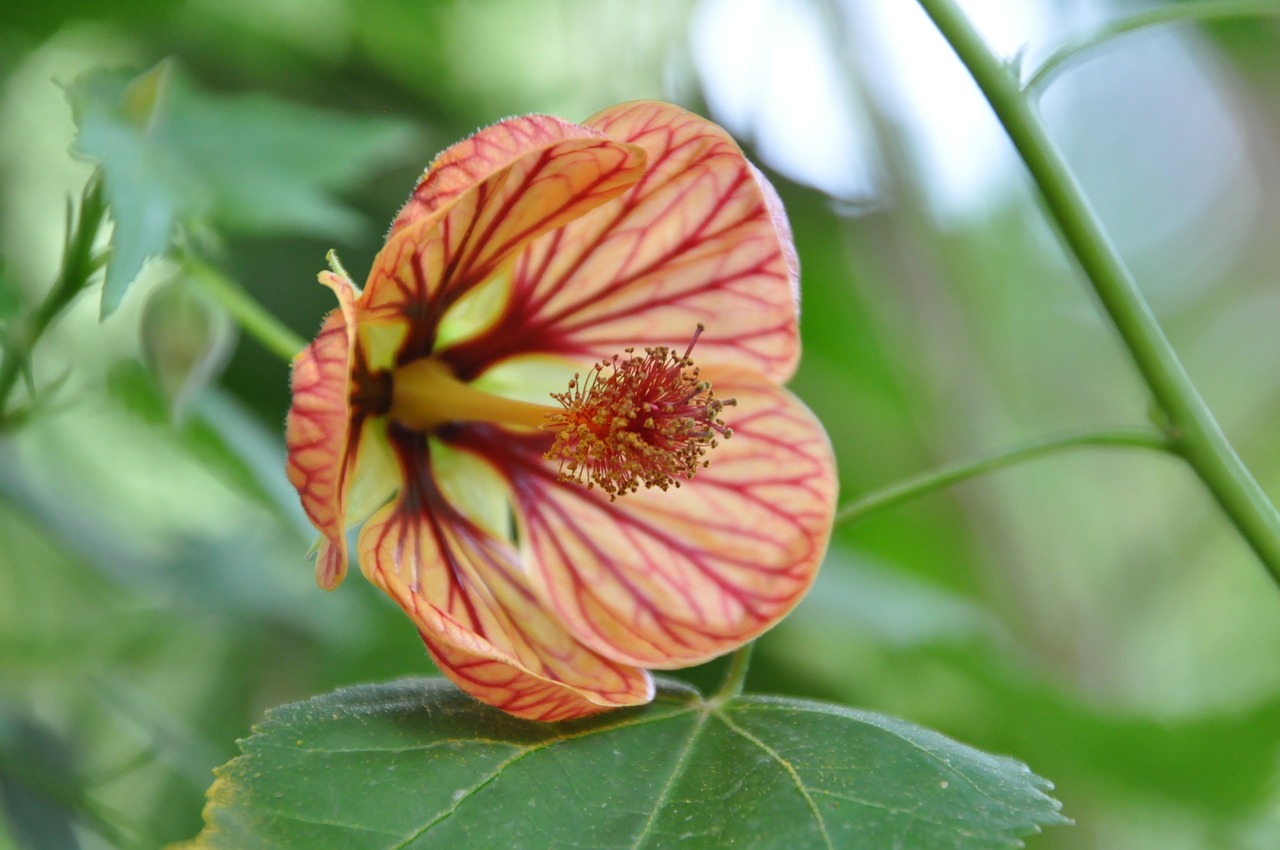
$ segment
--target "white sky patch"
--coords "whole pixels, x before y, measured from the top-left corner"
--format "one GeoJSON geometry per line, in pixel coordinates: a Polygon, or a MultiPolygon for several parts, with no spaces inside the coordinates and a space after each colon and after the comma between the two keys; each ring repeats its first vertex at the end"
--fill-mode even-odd
{"type": "MultiPolygon", "coordinates": [[[[693,53],[713,114],[736,132],[754,141],[762,159],[783,174],[843,198],[863,197],[875,193],[874,147],[846,74],[832,50],[837,46],[815,4],[806,0],[702,0],[693,17],[693,53]]],[[[915,148],[910,152],[940,212],[966,210],[985,201],[1010,177],[1008,143],[967,72],[917,4],[906,0],[844,0],[842,5],[851,42],[839,48],[857,52],[857,67],[876,72],[867,83],[905,129],[915,148]]],[[[965,11],[998,54],[1010,58],[1045,25],[1042,13],[1026,0],[964,0],[965,11]]]]}
{"type": "MultiPolygon", "coordinates": [[[[1026,189],[1025,169],[970,75],[915,0],[702,0],[693,17],[693,54],[713,115],[754,145],[760,157],[779,173],[838,197],[876,206],[882,161],[867,119],[866,96],[894,127],[902,159],[914,169],[933,214],[943,220],[981,214],[1026,189]],[[841,33],[831,33],[835,13],[843,16],[841,33]]],[[[1212,281],[1234,260],[1257,215],[1259,194],[1230,77],[1187,29],[1161,28],[1082,54],[1045,89],[1041,105],[1050,130],[1120,251],[1150,287],[1170,297],[1195,295],[1195,282],[1212,281]]],[[[1121,13],[1102,2],[1079,0],[1060,8],[1044,0],[960,0],[963,10],[997,56],[1013,64],[1023,55],[1022,80],[1056,47],[1121,13]]]]}
{"type": "Polygon", "coordinates": [[[1149,291],[1165,298],[1195,297],[1200,287],[1211,286],[1238,257],[1258,218],[1262,195],[1247,135],[1248,124],[1231,70],[1188,29],[1162,28],[1131,36],[1115,49],[1094,50],[1050,85],[1041,101],[1046,123],[1111,237],[1149,291]]]}
{"type": "Polygon", "coordinates": [[[873,174],[866,155],[867,142],[855,99],[848,94],[847,83],[832,52],[832,42],[814,5],[806,0],[703,0],[694,11],[691,32],[693,57],[714,117],[742,138],[751,141],[761,158],[771,167],[800,183],[811,185],[839,198],[859,198],[873,194],[873,174]]]}
{"type": "MultiPolygon", "coordinates": [[[[869,53],[867,65],[881,72],[869,81],[880,101],[905,128],[922,181],[940,213],[966,212],[1003,192],[1013,174],[1010,144],[972,78],[922,9],[915,2],[886,2],[882,0],[845,0],[855,33],[856,47],[869,53]]],[[[961,5],[997,56],[1012,61],[1044,23],[1034,4],[1015,0],[967,0],[961,5]]]]}

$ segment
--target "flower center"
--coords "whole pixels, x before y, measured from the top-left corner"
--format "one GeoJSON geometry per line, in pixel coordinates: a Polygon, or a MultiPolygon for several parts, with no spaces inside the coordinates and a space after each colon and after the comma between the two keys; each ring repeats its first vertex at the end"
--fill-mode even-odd
{"type": "Polygon", "coordinates": [[[642,356],[631,349],[595,364],[585,378],[575,373],[566,392],[551,394],[561,407],[529,403],[487,393],[459,380],[446,364],[435,358],[421,358],[398,367],[390,374],[391,400],[386,415],[404,427],[430,432],[451,421],[476,421],[549,430],[556,438],[544,457],[558,463],[560,479],[600,488],[612,498],[645,488],[669,489],[708,465],[705,454],[733,433],[719,417],[723,407],[735,405],[737,400],[716,398],[709,382],[701,379],[690,355],[704,327],[700,323],[683,355],[665,346],[646,347],[642,356]]]}
{"type": "Polygon", "coordinates": [[[555,408],[507,398],[480,390],[458,379],[447,365],[434,358],[419,358],[396,368],[391,377],[391,403],[386,415],[403,426],[422,431],[432,431],[446,423],[456,421],[480,421],[534,428],[541,427],[549,416],[558,412],[555,408]]]}
{"type": "Polygon", "coordinates": [[[612,499],[643,487],[679,487],[681,478],[692,479],[698,470],[709,465],[704,455],[718,444],[718,437],[731,438],[732,432],[719,417],[723,407],[736,404],[736,399],[717,400],[708,381],[702,380],[689,355],[704,327],[700,324],[683,356],[664,346],[645,348],[643,356],[634,354],[634,348],[595,364],[584,380],[575,374],[566,392],[552,394],[564,409],[549,415],[545,426],[557,435],[545,458],[559,463],[560,479],[602,488],[612,499]]]}

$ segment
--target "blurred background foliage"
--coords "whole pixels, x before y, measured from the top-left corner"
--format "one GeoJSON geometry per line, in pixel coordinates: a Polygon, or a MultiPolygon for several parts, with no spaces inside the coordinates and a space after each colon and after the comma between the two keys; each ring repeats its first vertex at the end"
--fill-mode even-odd
{"type": "MultiPolygon", "coordinates": [[[[331,246],[361,278],[415,177],[441,147],[507,114],[544,111],[580,119],[617,100],[659,96],[704,112],[730,128],[775,181],[789,209],[803,265],[804,363],[792,386],[826,422],[836,448],[845,500],[907,475],[1028,437],[1089,425],[1141,425],[1149,420],[1145,390],[1045,222],[1011,151],[972,86],[914,4],[866,0],[558,0],[531,4],[514,0],[146,0],[5,4],[0,26],[0,322],[35,303],[58,272],[66,198],[79,195],[93,165],[69,154],[74,132],[64,87],[94,68],[143,70],[170,56],[196,99],[197,142],[233,148],[249,133],[302,180],[341,191],[332,210],[307,209],[281,227],[233,214],[198,233],[199,251],[301,335],[312,336],[332,298],[313,281],[331,246]],[[342,137],[378,140],[347,168],[342,137]],[[250,95],[255,108],[219,113],[212,104],[250,95]],[[315,143],[294,142],[302,108],[315,143]]],[[[151,847],[194,835],[210,774],[268,707],[351,683],[420,672],[428,663],[406,619],[360,579],[326,595],[313,586],[308,530],[282,473],[288,366],[243,334],[219,379],[174,408],[164,390],[164,347],[141,343],[150,296],[173,285],[175,267],[153,261],[111,317],[99,325],[97,297],[82,298],[35,349],[35,385],[56,388],[30,421],[0,438],[0,848],[151,847]]],[[[1163,455],[1099,448],[1045,459],[897,507],[838,530],[816,592],[760,645],[749,688],[835,700],[916,720],[983,749],[1012,754],[1052,781],[1076,825],[1031,840],[1036,848],[1275,848],[1280,836],[1280,595],[1186,469],[1163,455]]],[[[1271,494],[1279,497],[1280,326],[1280,24],[1272,17],[1147,30],[1081,55],[1046,86],[1042,106],[1055,136],[1227,433],[1271,494]]],[[[1100,0],[972,0],[963,4],[998,51],[1029,71],[1058,44],[1150,4],[1100,0]]]]}

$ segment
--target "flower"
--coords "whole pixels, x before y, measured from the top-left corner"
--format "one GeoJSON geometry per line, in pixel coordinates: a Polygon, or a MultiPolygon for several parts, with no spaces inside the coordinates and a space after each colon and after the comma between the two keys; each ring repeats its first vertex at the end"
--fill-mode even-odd
{"type": "Polygon", "coordinates": [[[346,529],[362,524],[356,551],[362,572],[405,610],[441,671],[469,693],[516,716],[552,721],[649,701],[654,691],[648,668],[688,667],[736,648],[776,623],[803,595],[816,574],[830,535],[835,499],[834,461],[826,435],[809,410],[782,386],[798,362],[798,266],[786,217],[774,190],[720,127],[667,103],[636,102],[610,107],[579,126],[541,114],[508,119],[454,145],[433,161],[393,223],[362,292],[338,265],[319,276],[340,302],[295,364],[287,430],[288,474],[320,535],[316,571],[321,587],[335,588],[348,567],[346,529]]]}

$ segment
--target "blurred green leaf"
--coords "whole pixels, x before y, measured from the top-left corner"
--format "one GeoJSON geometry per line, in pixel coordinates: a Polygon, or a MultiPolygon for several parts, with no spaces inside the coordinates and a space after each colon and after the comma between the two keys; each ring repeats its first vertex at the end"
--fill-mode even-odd
{"type": "Polygon", "coordinates": [[[11,831],[15,834],[19,846],[36,850],[74,848],[81,846],[72,829],[72,812],[82,789],[73,769],[71,755],[63,743],[49,730],[24,713],[7,707],[0,711],[0,801],[11,831]]]}
{"type": "Polygon", "coordinates": [[[256,847],[445,848],[580,846],[736,846],[758,848],[986,848],[1022,846],[1019,837],[1064,821],[1044,782],[1017,761],[984,754],[916,726],[886,717],[812,702],[755,697],[706,702],[691,690],[666,683],[654,705],[561,724],[522,722],[475,702],[441,679],[418,679],[347,689],[274,710],[242,747],[244,754],[219,770],[206,810],[207,828],[187,849],[256,847]]]}
{"type": "Polygon", "coordinates": [[[828,570],[793,616],[768,635],[755,659],[753,673],[780,675],[814,689],[814,682],[825,682],[824,695],[836,700],[866,702],[886,711],[907,713],[985,748],[1016,753],[1058,780],[1059,792],[1068,805],[1085,789],[1105,789],[1109,799],[1143,800],[1209,819],[1231,820],[1255,812],[1273,790],[1280,747],[1280,693],[1235,709],[1188,717],[1160,717],[1097,703],[1033,671],[1025,654],[988,618],[967,615],[966,601],[932,588],[923,594],[911,577],[890,578],[864,569],[844,566],[828,570]],[[865,578],[867,599],[855,601],[852,593],[865,578]],[[850,611],[842,623],[837,613],[847,603],[850,611]]]}
{"type": "Polygon", "coordinates": [[[1011,664],[982,666],[973,659],[956,658],[957,667],[970,665],[973,678],[961,695],[991,732],[983,736],[988,746],[1008,747],[1059,777],[1064,797],[1086,786],[1135,799],[1166,800],[1182,812],[1195,812],[1209,818],[1237,818],[1265,804],[1273,790],[1280,747],[1280,695],[1237,710],[1187,718],[1156,718],[1099,707],[1045,682],[1018,675],[1011,664]]]}
{"type": "Polygon", "coordinates": [[[115,225],[103,293],[102,315],[112,312],[147,258],[165,253],[181,224],[212,224],[231,230],[273,234],[292,233],[343,238],[358,232],[362,219],[331,196],[407,145],[412,134],[404,123],[381,117],[344,116],[258,94],[223,96],[202,93],[162,65],[138,77],[100,70],[78,79],[67,91],[78,128],[76,151],[101,162],[109,205],[115,225]]]}
{"type": "MultiPolygon", "coordinates": [[[[89,510],[63,492],[48,489],[10,454],[0,450],[0,508],[12,507],[12,518],[65,553],[78,559],[120,591],[165,600],[168,606],[189,615],[234,617],[242,634],[266,624],[291,628],[293,635],[328,636],[348,628],[359,629],[359,613],[350,607],[357,597],[347,597],[330,605],[341,606],[340,623],[318,621],[298,608],[299,595],[314,591],[307,568],[290,574],[279,567],[292,552],[300,568],[307,539],[260,512],[242,522],[235,532],[205,535],[167,529],[153,529],[150,541],[124,532],[96,511],[89,510]]],[[[175,439],[208,456],[211,467],[227,457],[227,480],[243,485],[256,504],[272,509],[276,500],[254,480],[247,466],[241,480],[230,462],[233,449],[222,443],[218,433],[193,416],[182,435],[157,431],[152,437],[157,443],[175,439]]],[[[165,401],[151,385],[149,402],[163,418],[165,401]]],[[[84,603],[84,598],[59,598],[71,610],[84,603]]],[[[20,558],[21,549],[3,554],[20,558]]],[[[13,549],[13,541],[5,538],[6,548],[13,549]]],[[[149,379],[139,365],[135,372],[149,379]]]]}
{"type": "Polygon", "coordinates": [[[52,729],[25,710],[9,704],[0,704],[0,803],[0,828],[6,823],[18,846],[27,850],[71,850],[82,846],[72,825],[79,823],[118,843],[122,840],[119,830],[105,819],[101,811],[88,797],[75,754],[52,729]]]}
{"type": "Polygon", "coordinates": [[[22,297],[15,283],[9,275],[4,257],[0,256],[0,323],[4,323],[13,319],[18,313],[22,305],[22,297]]]}
{"type": "Polygon", "coordinates": [[[995,619],[969,599],[917,577],[885,566],[869,557],[854,555],[848,548],[836,546],[831,549],[813,588],[797,609],[800,615],[787,620],[786,629],[809,633],[816,643],[825,642],[834,634],[866,636],[886,646],[903,648],[936,644],[956,644],[997,638],[1002,632],[995,619]]]}
{"type": "Polygon", "coordinates": [[[185,418],[179,423],[174,423],[170,398],[158,383],[155,375],[136,361],[125,360],[115,365],[108,374],[108,390],[111,397],[122,404],[124,408],[148,425],[164,428],[195,457],[205,462],[210,469],[243,492],[274,508],[282,507],[280,497],[267,492],[263,469],[275,470],[283,466],[282,458],[257,456],[251,459],[243,458],[236,449],[228,445],[222,434],[199,414],[185,418]]]}
{"type": "Polygon", "coordinates": [[[124,27],[141,27],[164,19],[172,9],[181,7],[179,0],[115,0],[109,4],[88,0],[60,0],[56,3],[23,3],[5,4],[5,29],[14,32],[22,32],[34,38],[44,39],[65,26],[68,22],[82,19],[108,21],[124,27]]]}
{"type": "Polygon", "coordinates": [[[147,259],[164,252],[172,239],[177,221],[184,213],[202,211],[207,205],[198,181],[174,156],[175,151],[155,137],[161,129],[157,121],[140,127],[129,113],[125,95],[131,81],[119,73],[97,72],[77,80],[67,91],[79,130],[75,150],[102,162],[105,190],[114,225],[100,311],[104,317],[113,311],[147,259]]]}

